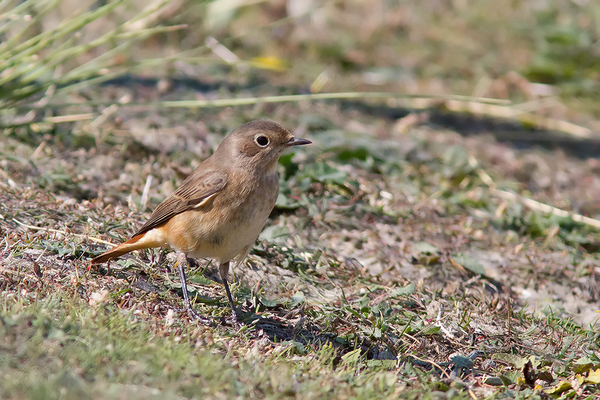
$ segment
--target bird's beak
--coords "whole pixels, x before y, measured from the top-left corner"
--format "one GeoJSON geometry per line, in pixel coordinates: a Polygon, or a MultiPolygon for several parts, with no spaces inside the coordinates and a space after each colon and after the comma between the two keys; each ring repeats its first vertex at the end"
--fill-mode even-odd
{"type": "Polygon", "coordinates": [[[310,140],[298,138],[293,137],[287,142],[287,146],[290,146],[305,145],[313,143],[310,140]]]}

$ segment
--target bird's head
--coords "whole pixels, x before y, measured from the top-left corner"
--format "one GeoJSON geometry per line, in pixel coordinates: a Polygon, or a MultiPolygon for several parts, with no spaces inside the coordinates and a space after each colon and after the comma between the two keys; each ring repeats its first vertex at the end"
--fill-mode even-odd
{"type": "Polygon", "coordinates": [[[267,173],[273,170],[284,151],[293,146],[310,144],[311,140],[296,138],[287,130],[280,125],[274,122],[266,120],[254,120],[242,125],[228,135],[224,140],[216,151],[215,155],[219,154],[221,160],[227,160],[237,166],[261,173],[267,173]]]}

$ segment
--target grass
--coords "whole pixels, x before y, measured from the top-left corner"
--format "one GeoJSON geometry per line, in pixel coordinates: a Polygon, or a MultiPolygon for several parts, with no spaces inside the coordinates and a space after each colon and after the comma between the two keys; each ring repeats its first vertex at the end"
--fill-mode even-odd
{"type": "MultiPolygon", "coordinates": [[[[404,92],[462,93],[524,101],[533,115],[595,124],[594,113],[575,107],[569,90],[547,110],[544,98],[527,91],[543,81],[556,91],[590,78],[590,67],[569,75],[557,71],[571,59],[556,54],[582,54],[594,43],[594,4],[562,6],[551,2],[543,13],[524,3],[461,6],[459,1],[440,11],[427,4],[394,7],[379,3],[380,13],[365,12],[361,3],[325,4],[301,16],[267,2],[238,7],[207,24],[219,4],[160,3],[148,10],[133,2],[116,2],[82,11],[43,33],[37,28],[59,11],[60,2],[2,3],[15,17],[3,25],[4,81],[0,98],[4,118],[0,149],[0,398],[502,398],[597,397],[600,367],[598,327],[592,323],[599,306],[598,161],[553,144],[556,136],[542,137],[533,120],[485,118],[497,104],[484,104],[478,114],[460,114],[446,95],[426,102],[404,92]],[[236,125],[259,116],[274,119],[316,144],[281,159],[281,189],[276,208],[245,265],[233,270],[232,291],[245,316],[241,328],[229,324],[227,302],[213,266],[205,264],[187,273],[195,309],[215,321],[215,327],[201,326],[174,311],[182,305],[179,281],[168,250],[145,251],[87,272],[88,258],[131,235],[149,213],[236,125]],[[494,140],[506,131],[518,138],[536,137],[537,147],[519,148],[494,140]],[[219,58],[229,47],[239,59],[227,62],[219,58]],[[534,56],[546,63],[544,79],[533,81],[542,71],[534,56]],[[346,93],[305,94],[305,89],[346,93]],[[171,66],[157,74],[157,61],[171,66]],[[143,29],[127,30],[137,20],[143,29]]],[[[595,135],[589,134],[577,143],[593,149],[595,135]]],[[[594,65],[591,51],[585,65],[594,65]]]]}
{"type": "MultiPolygon", "coordinates": [[[[100,7],[76,12],[61,20],[60,0],[29,1],[20,2],[6,1],[0,6],[5,22],[0,33],[7,38],[0,46],[0,68],[3,72],[0,78],[0,107],[5,120],[4,126],[15,126],[14,119],[23,109],[17,106],[37,100],[37,107],[44,107],[49,103],[55,103],[60,94],[79,90],[83,87],[101,83],[135,70],[143,65],[164,65],[168,60],[145,60],[141,61],[125,60],[121,57],[141,42],[158,33],[171,32],[185,27],[181,26],[168,26],[146,27],[148,19],[161,12],[167,2],[159,2],[145,8],[122,23],[107,23],[105,31],[97,29],[98,21],[110,21],[123,10],[125,1],[113,1],[100,7]],[[39,28],[43,23],[50,28],[45,30],[39,28]]],[[[90,119],[83,114],[78,117],[64,118],[63,122],[90,119]]],[[[51,118],[43,122],[55,121],[51,118]]]]}
{"type": "MultiPolygon", "coordinates": [[[[279,341],[269,337],[260,329],[211,328],[189,324],[186,320],[167,314],[164,318],[149,310],[147,302],[138,300],[133,308],[119,306],[118,293],[102,300],[90,303],[76,286],[55,292],[50,285],[23,281],[20,292],[3,300],[1,331],[5,348],[0,364],[3,370],[1,392],[3,398],[80,398],[84,397],[103,398],[155,398],[233,396],[256,397],[287,396],[364,398],[405,396],[422,398],[424,393],[438,389],[459,397],[466,397],[465,387],[482,394],[474,377],[452,378],[450,370],[439,375],[432,367],[443,363],[415,362],[418,349],[427,342],[456,349],[435,330],[419,333],[412,321],[421,319],[415,314],[407,318],[406,306],[402,307],[406,319],[397,327],[398,319],[384,307],[366,307],[360,298],[341,308],[314,310],[309,316],[332,315],[360,326],[363,316],[376,315],[390,323],[382,333],[390,340],[390,331],[410,339],[404,349],[404,356],[390,362],[374,359],[357,341],[364,341],[365,336],[378,337],[371,332],[355,335],[330,336],[331,340],[305,344],[295,341],[279,341]],[[339,345],[344,336],[349,337],[350,351],[339,345]]],[[[554,374],[569,376],[574,365],[579,365],[582,376],[600,363],[598,359],[575,360],[565,356],[568,347],[597,340],[596,336],[555,319],[533,320],[526,314],[516,314],[513,328],[529,325],[529,332],[511,333],[513,340],[537,341],[535,331],[554,332],[564,335],[564,340],[551,346],[563,346],[563,351],[551,356],[531,356],[535,367],[544,370],[544,366],[553,365],[554,374]]],[[[512,367],[523,368],[524,359],[504,348],[491,355],[497,364],[491,370],[513,385],[520,379],[512,367]]],[[[490,342],[504,340],[489,337],[490,342]]]]}
{"type": "Polygon", "coordinates": [[[252,397],[293,396],[300,392],[313,399],[322,395],[363,398],[390,395],[395,391],[395,375],[380,367],[367,367],[356,377],[356,361],[333,368],[336,352],[332,346],[324,345],[308,353],[303,346],[296,346],[292,343],[274,343],[254,333],[224,332],[191,325],[174,319],[172,325],[149,321],[146,314],[119,309],[110,304],[99,304],[91,307],[75,293],[53,293],[43,300],[28,301],[23,298],[3,303],[2,334],[4,343],[17,351],[7,352],[2,358],[3,377],[1,395],[5,398],[17,398],[26,393],[29,398],[141,398],[215,397],[219,394],[228,397],[252,397]]]}

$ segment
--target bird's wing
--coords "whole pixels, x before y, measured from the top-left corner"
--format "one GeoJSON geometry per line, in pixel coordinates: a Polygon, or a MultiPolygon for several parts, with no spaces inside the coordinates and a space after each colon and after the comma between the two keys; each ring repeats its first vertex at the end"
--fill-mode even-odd
{"type": "Polygon", "coordinates": [[[169,196],[155,209],[150,218],[138,231],[133,237],[140,235],[165,223],[178,214],[193,209],[198,209],[216,195],[226,186],[228,178],[226,173],[214,170],[205,170],[201,171],[194,171],[189,177],[185,179],[181,186],[169,196]]]}

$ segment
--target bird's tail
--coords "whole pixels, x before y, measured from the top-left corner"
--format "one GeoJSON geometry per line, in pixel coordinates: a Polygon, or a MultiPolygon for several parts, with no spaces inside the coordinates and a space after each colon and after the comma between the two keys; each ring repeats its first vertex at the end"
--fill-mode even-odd
{"type": "Polygon", "coordinates": [[[137,250],[153,247],[156,247],[151,243],[146,242],[148,241],[140,240],[146,235],[142,234],[143,235],[137,235],[123,243],[100,255],[93,258],[90,262],[90,267],[95,264],[99,264],[103,263],[127,253],[137,250]]]}

